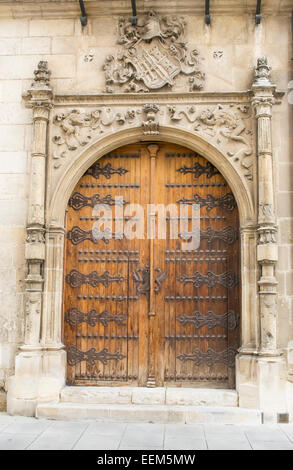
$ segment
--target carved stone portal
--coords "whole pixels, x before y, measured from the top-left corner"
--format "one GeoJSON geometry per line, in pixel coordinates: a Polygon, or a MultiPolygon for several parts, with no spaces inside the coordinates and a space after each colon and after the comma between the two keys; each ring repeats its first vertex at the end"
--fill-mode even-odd
{"type": "Polygon", "coordinates": [[[115,55],[108,55],[104,65],[106,87],[105,91],[110,94],[117,90],[124,92],[146,92],[161,89],[166,86],[172,88],[175,78],[180,74],[189,75],[189,91],[202,89],[205,76],[200,67],[201,60],[198,49],[188,52],[186,42],[184,38],[186,24],[183,18],[173,17],[162,17],[152,11],[143,16],[142,22],[136,26],[132,25],[130,21],[125,18],[120,18],[118,27],[119,33],[118,44],[122,45],[122,49],[115,55]]]}

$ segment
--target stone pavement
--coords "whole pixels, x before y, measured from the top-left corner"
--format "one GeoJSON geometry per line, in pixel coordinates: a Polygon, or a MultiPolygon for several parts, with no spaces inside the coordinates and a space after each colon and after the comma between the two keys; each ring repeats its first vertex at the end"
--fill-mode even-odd
{"type": "Polygon", "coordinates": [[[71,450],[126,450],[130,449],[145,450],[206,450],[293,450],[293,424],[271,425],[204,425],[198,424],[194,425],[176,424],[142,424],[101,421],[56,421],[14,416],[9,416],[5,413],[0,413],[0,450],[71,450]]]}

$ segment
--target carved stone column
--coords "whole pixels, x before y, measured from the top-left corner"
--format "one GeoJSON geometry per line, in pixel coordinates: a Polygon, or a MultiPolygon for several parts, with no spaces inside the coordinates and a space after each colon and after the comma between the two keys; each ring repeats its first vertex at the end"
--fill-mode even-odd
{"type": "Polygon", "coordinates": [[[41,61],[38,65],[38,69],[34,72],[35,77],[31,87],[28,91],[26,106],[33,109],[33,148],[32,150],[30,192],[27,226],[26,253],[27,267],[26,287],[25,310],[26,315],[25,330],[25,339],[24,344],[21,349],[27,351],[40,349],[40,328],[42,305],[43,277],[43,265],[45,257],[45,210],[46,165],[47,143],[47,131],[50,108],[52,107],[52,100],[53,94],[49,84],[50,73],[47,62],[41,61]]]}
{"type": "Polygon", "coordinates": [[[255,71],[255,79],[252,87],[253,95],[253,104],[255,111],[257,122],[257,132],[258,184],[258,230],[257,259],[261,269],[261,274],[258,283],[259,289],[261,340],[260,349],[260,354],[264,356],[274,356],[279,354],[277,348],[277,281],[275,275],[275,269],[278,257],[278,249],[276,241],[277,231],[274,198],[273,161],[272,160],[272,133],[271,128],[272,106],[275,102],[275,85],[271,82],[270,75],[271,68],[268,66],[266,56],[258,59],[255,71]]]}

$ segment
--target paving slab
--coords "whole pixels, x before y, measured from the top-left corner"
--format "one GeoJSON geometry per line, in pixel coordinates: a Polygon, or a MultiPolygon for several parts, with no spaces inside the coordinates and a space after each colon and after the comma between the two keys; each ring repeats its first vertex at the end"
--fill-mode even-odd
{"type": "Polygon", "coordinates": [[[36,420],[32,422],[14,422],[6,426],[4,430],[1,432],[11,434],[17,433],[24,434],[30,434],[37,435],[41,433],[47,429],[51,426],[51,422],[42,421],[44,422],[39,422],[36,420]]]}
{"type": "Polygon", "coordinates": [[[117,437],[122,437],[127,425],[123,423],[108,423],[98,422],[94,422],[90,424],[89,424],[84,434],[85,435],[89,437],[96,436],[96,435],[112,437],[112,438],[117,437]]]}
{"type": "Polygon", "coordinates": [[[72,450],[114,450],[118,449],[120,442],[120,438],[107,437],[99,436],[94,437],[94,436],[90,437],[86,436],[83,435],[74,446],[72,450]]]}
{"type": "Polygon", "coordinates": [[[293,444],[289,442],[288,443],[284,442],[274,442],[267,441],[263,442],[251,442],[252,449],[255,450],[293,450],[293,444]]]}
{"type": "Polygon", "coordinates": [[[205,450],[207,449],[207,445],[205,439],[198,439],[191,437],[186,437],[182,438],[182,436],[178,437],[179,438],[174,437],[170,438],[171,437],[165,438],[164,447],[164,449],[169,450],[205,450]]]}
{"type": "Polygon", "coordinates": [[[169,423],[165,428],[165,438],[172,438],[174,437],[179,439],[183,438],[187,438],[191,437],[195,439],[204,439],[205,436],[204,429],[203,425],[180,424],[175,424],[169,423]]]}
{"type": "Polygon", "coordinates": [[[164,429],[164,425],[156,424],[145,424],[128,424],[125,432],[121,441],[121,445],[129,447],[138,446],[163,447],[164,429]]]}
{"type": "Polygon", "coordinates": [[[30,434],[5,434],[1,433],[0,436],[0,450],[24,450],[35,440],[35,436],[34,436],[30,434]]]}

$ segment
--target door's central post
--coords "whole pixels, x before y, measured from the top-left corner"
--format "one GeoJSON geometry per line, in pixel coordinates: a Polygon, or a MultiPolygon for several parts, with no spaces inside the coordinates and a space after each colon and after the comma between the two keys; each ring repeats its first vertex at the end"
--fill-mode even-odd
{"type": "Polygon", "coordinates": [[[159,144],[151,144],[147,146],[150,158],[150,205],[151,209],[148,215],[148,221],[149,225],[148,236],[150,236],[150,286],[149,307],[149,311],[148,315],[149,319],[148,324],[149,339],[148,344],[148,366],[147,387],[155,387],[156,385],[155,363],[156,351],[157,350],[155,334],[154,335],[157,320],[156,318],[155,307],[154,274],[154,248],[156,228],[156,214],[155,210],[156,194],[155,178],[156,174],[156,160],[159,149],[159,144]]]}

